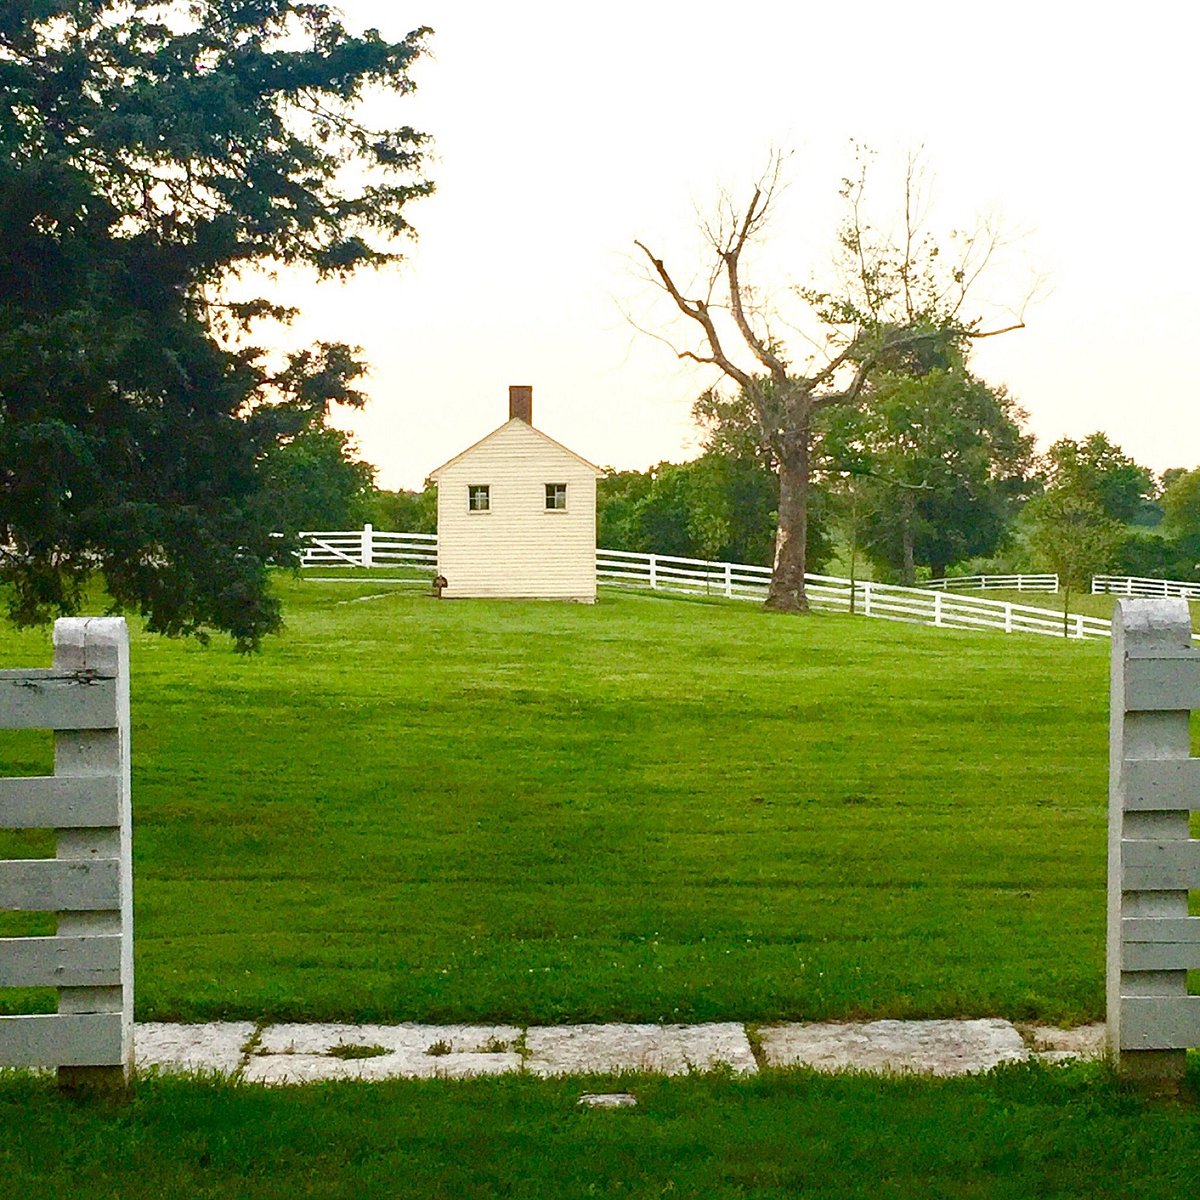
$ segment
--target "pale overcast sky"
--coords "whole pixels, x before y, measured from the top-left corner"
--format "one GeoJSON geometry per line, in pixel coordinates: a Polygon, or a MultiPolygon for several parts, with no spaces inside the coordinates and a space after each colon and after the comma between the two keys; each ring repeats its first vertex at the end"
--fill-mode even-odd
{"type": "Polygon", "coordinates": [[[665,345],[634,330],[623,313],[663,317],[634,257],[633,238],[645,239],[684,277],[701,266],[695,213],[710,208],[722,185],[744,193],[774,146],[791,147],[790,186],[776,215],[763,277],[801,283],[828,264],[838,216],[837,181],[852,167],[852,138],[881,152],[875,194],[880,203],[895,196],[897,162],[919,144],[935,177],[938,227],[970,224],[980,212],[1000,213],[1009,232],[1027,231],[993,297],[1018,299],[1028,269],[1050,275],[1050,292],[1027,312],[1028,329],[979,345],[974,366],[989,382],[1006,384],[1025,408],[1040,443],[1101,429],[1154,470],[1200,464],[1193,347],[1200,310],[1200,237],[1195,219],[1198,10],[1184,4],[1025,3],[719,3],[708,0],[609,0],[604,5],[477,0],[343,0],[347,22],[398,37],[422,23],[433,27],[432,53],[414,69],[420,91],[394,111],[435,138],[429,169],[438,193],[410,211],[420,236],[405,265],[338,285],[296,285],[292,299],[305,310],[297,335],[358,343],[372,364],[367,410],[344,420],[385,487],[419,487],[429,471],[507,419],[507,385],[533,384],[535,424],[597,464],[637,468],[698,453],[689,405],[717,376],[679,362],[665,345]]]}

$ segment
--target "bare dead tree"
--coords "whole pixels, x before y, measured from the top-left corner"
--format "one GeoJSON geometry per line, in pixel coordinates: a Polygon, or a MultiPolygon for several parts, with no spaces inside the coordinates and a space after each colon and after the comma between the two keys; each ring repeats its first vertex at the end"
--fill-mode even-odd
{"type": "Polygon", "coordinates": [[[766,607],[784,611],[806,611],[806,550],[814,417],[824,406],[857,404],[869,399],[871,376],[883,365],[940,341],[993,336],[1025,325],[1019,316],[1005,328],[984,331],[963,315],[968,293],[1002,245],[999,232],[987,223],[961,239],[951,262],[923,229],[928,201],[922,186],[919,157],[911,155],[905,177],[902,234],[896,238],[875,235],[862,217],[867,174],[864,162],[857,178],[844,181],[843,192],[850,213],[839,235],[842,287],[836,293],[797,289],[825,332],[820,355],[797,370],[772,325],[782,323],[770,305],[759,301],[742,276],[746,248],[760,240],[781,185],[783,156],[776,152],[743,208],[725,197],[715,220],[702,226],[711,255],[708,274],[695,294],[686,294],[662,259],[640,240],[634,242],[651,267],[651,278],[701,333],[695,348],[676,349],[677,357],[716,368],[740,390],[751,410],[761,443],[769,452],[779,476],[780,494],[773,569],[766,607]]]}

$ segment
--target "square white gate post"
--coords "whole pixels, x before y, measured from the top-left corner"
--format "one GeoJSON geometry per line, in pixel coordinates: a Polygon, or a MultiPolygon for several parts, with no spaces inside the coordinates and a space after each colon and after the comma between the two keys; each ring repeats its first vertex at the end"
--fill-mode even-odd
{"type": "Polygon", "coordinates": [[[121,1018],[120,1061],[104,1065],[58,1066],[60,1087],[127,1085],[134,1063],[133,1020],[133,933],[131,839],[131,788],[129,672],[129,640],[126,622],[119,618],[77,618],[56,620],[54,633],[55,669],[114,678],[116,691],[116,722],[113,728],[55,732],[55,771],[57,776],[115,778],[117,786],[117,827],[59,829],[56,858],[71,861],[116,860],[119,883],[118,909],[59,913],[58,937],[116,936],[120,938],[120,982],[110,986],[60,987],[59,1012],[64,1014],[119,1013],[121,1018]]]}
{"type": "Polygon", "coordinates": [[[55,830],[55,858],[0,860],[0,909],[57,913],[56,936],[0,938],[0,987],[57,987],[58,1013],[0,1016],[0,1066],[52,1066],[58,1068],[60,1087],[119,1088],[127,1085],[133,1065],[133,977],[128,635],[125,620],[113,618],[68,618],[55,623],[53,667],[0,671],[0,728],[55,730],[55,774],[30,778],[0,778],[0,828],[55,830]]]}
{"type": "Polygon", "coordinates": [[[1187,969],[1200,966],[1200,918],[1188,917],[1188,888],[1200,885],[1200,842],[1189,838],[1189,812],[1200,808],[1200,760],[1190,758],[1190,709],[1200,707],[1200,652],[1192,644],[1190,611],[1185,600],[1119,600],[1112,624],[1108,886],[1107,1017],[1110,1050],[1122,1074],[1149,1083],[1169,1084],[1183,1076],[1187,1047],[1200,1045],[1200,997],[1187,996],[1187,969]]]}

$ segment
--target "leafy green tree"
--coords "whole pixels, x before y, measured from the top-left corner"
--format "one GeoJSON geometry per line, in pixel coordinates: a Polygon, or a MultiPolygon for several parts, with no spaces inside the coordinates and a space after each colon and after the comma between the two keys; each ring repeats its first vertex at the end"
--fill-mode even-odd
{"type": "Polygon", "coordinates": [[[1200,539],[1172,538],[1156,531],[1135,528],[1126,530],[1113,557],[1114,573],[1131,576],[1165,579],[1191,580],[1197,578],[1200,571],[1200,539]]]}
{"type": "Polygon", "coordinates": [[[318,422],[272,448],[265,457],[262,467],[265,518],[274,531],[292,535],[303,530],[338,530],[356,527],[368,519],[375,493],[374,484],[375,467],[356,458],[350,438],[343,431],[318,422]]]}
{"type": "Polygon", "coordinates": [[[1178,537],[1200,536],[1200,467],[1175,476],[1165,488],[1162,495],[1162,505],[1164,512],[1164,529],[1168,534],[1178,537]]]}
{"type": "Polygon", "coordinates": [[[402,490],[394,491],[376,490],[367,501],[365,519],[371,521],[379,529],[388,531],[431,534],[437,532],[437,492],[436,485],[431,484],[420,492],[402,490]]]}
{"type": "MultiPolygon", "coordinates": [[[[600,481],[598,492],[598,544],[605,548],[676,555],[714,560],[769,565],[775,525],[778,487],[774,474],[761,464],[711,450],[692,462],[681,464],[661,463],[647,472],[613,472],[600,481]]],[[[810,553],[815,561],[825,561],[830,550],[822,513],[810,522],[810,553]]]]}
{"type": "Polygon", "coordinates": [[[1123,529],[1120,523],[1112,518],[1091,495],[1067,485],[1052,488],[1029,503],[1026,514],[1033,524],[1029,544],[1039,560],[1058,575],[1063,601],[1063,621],[1064,637],[1069,633],[1068,616],[1072,594],[1088,588],[1090,576],[1109,567],[1121,541],[1123,529]]]}
{"type": "Polygon", "coordinates": [[[1138,517],[1144,503],[1156,493],[1153,473],[1138,464],[1110,441],[1104,433],[1097,431],[1078,441],[1064,437],[1051,446],[1044,458],[1048,489],[1067,489],[1076,496],[1088,498],[1113,520],[1122,523],[1133,523],[1138,517]]]}
{"type": "Polygon", "coordinates": [[[632,527],[635,532],[636,545],[631,548],[639,551],[679,556],[698,557],[690,520],[693,494],[686,465],[679,465],[663,462],[650,470],[650,488],[637,504],[632,527]]]}
{"type": "Polygon", "coordinates": [[[635,552],[642,551],[642,533],[638,520],[639,505],[649,493],[653,482],[652,472],[620,471],[608,469],[597,485],[597,543],[601,548],[635,552]]]}
{"type": "Polygon", "coordinates": [[[1200,578],[1200,467],[1174,476],[1166,483],[1161,499],[1164,516],[1163,527],[1165,535],[1170,539],[1177,565],[1171,574],[1188,579],[1200,578]]]}
{"type": "Polygon", "coordinates": [[[1159,487],[1161,493],[1165,493],[1168,488],[1176,481],[1189,473],[1188,468],[1169,468],[1162,473],[1159,478],[1159,487]]]}
{"type": "Polygon", "coordinates": [[[824,470],[855,474],[855,509],[861,519],[861,543],[874,562],[906,584],[913,584],[917,564],[928,566],[932,577],[942,578],[951,563],[994,552],[1005,536],[1016,504],[1030,494],[1033,439],[1020,430],[1024,414],[1003,389],[993,388],[970,374],[959,354],[953,354],[922,374],[886,370],[877,377],[870,407],[829,410],[821,443],[824,470]]]}
{"type": "Polygon", "coordinates": [[[405,94],[426,30],[392,44],[373,31],[354,37],[326,4],[287,0],[90,0],[12,0],[0,6],[0,478],[0,571],[12,618],[23,624],[78,610],[85,578],[98,567],[116,604],[143,611],[151,629],[174,634],[226,630],[246,649],[279,625],[278,607],[266,588],[265,564],[273,549],[262,496],[264,469],[281,437],[296,437],[333,404],[360,400],[352,385],[361,367],[346,346],[319,346],[274,363],[251,341],[258,321],[288,320],[292,311],[259,299],[229,302],[224,284],[259,267],[308,266],[321,275],[339,275],[396,258],[394,236],[408,233],[407,205],[431,186],[418,177],[424,137],[406,126],[371,131],[361,123],[358,104],[365,91],[405,94]]]}

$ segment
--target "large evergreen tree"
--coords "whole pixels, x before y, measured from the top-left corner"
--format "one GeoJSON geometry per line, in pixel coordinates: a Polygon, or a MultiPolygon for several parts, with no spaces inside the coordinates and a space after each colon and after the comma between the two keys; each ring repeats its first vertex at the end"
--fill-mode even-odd
{"type": "Polygon", "coordinates": [[[275,364],[249,338],[253,321],[289,318],[291,312],[260,300],[226,302],[226,282],[259,266],[302,265],[335,276],[395,258],[394,236],[409,232],[406,205],[431,187],[419,177],[424,136],[407,127],[373,130],[360,121],[364,92],[405,94],[427,30],[390,43],[373,31],[352,36],[327,5],[296,0],[190,0],[189,4],[126,0],[8,0],[0,5],[0,566],[12,618],[24,624],[77,609],[84,580],[98,567],[115,602],[144,612],[152,629],[172,633],[226,630],[246,649],[280,623],[266,586],[264,564],[272,548],[260,496],[263,462],[281,437],[297,433],[333,403],[360,399],[349,385],[362,369],[345,346],[320,346],[275,364]]]}

